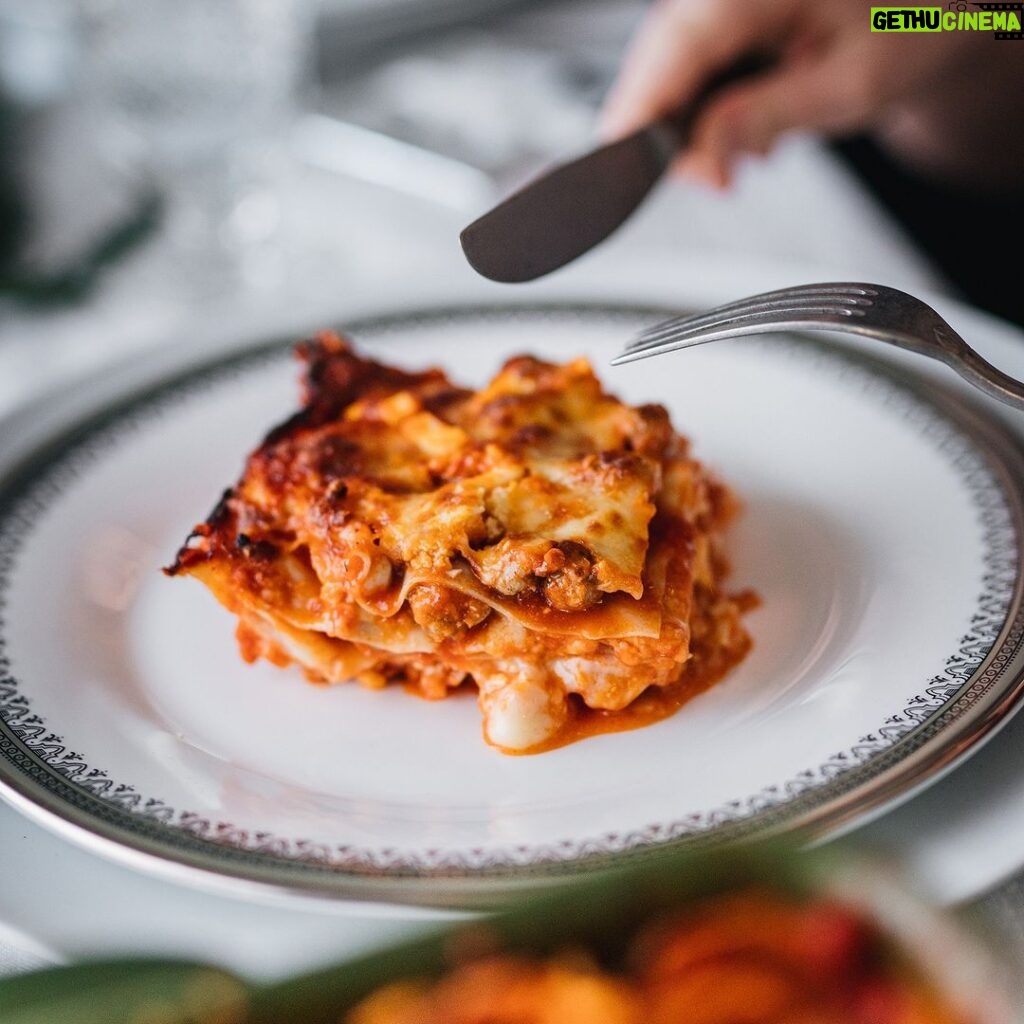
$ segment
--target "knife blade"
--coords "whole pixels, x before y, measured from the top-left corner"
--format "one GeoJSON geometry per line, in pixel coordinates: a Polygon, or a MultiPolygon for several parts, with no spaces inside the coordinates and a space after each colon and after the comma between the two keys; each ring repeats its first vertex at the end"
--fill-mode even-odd
{"type": "Polygon", "coordinates": [[[694,124],[706,102],[722,88],[765,70],[769,62],[761,55],[746,55],[708,79],[693,98],[673,113],[654,121],[623,138],[600,147],[544,173],[466,227],[459,237],[468,262],[478,273],[496,282],[511,283],[530,281],[558,269],[605,240],[634,212],[688,141],[694,124]]]}

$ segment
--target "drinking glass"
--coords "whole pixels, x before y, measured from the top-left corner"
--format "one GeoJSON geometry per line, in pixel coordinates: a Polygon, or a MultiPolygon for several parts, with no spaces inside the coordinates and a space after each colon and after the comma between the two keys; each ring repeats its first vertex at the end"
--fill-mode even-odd
{"type": "Polygon", "coordinates": [[[280,202],[273,184],[285,158],[283,141],[294,117],[296,96],[304,77],[311,11],[299,0],[85,0],[85,82],[101,147],[127,176],[148,180],[164,200],[163,230],[158,241],[160,273],[195,295],[220,293],[247,284],[264,284],[283,268],[274,240],[280,219],[280,202]]]}

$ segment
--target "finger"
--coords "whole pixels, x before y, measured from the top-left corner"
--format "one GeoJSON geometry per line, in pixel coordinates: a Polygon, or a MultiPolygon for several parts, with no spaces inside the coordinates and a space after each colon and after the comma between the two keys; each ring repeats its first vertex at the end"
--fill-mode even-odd
{"type": "Polygon", "coordinates": [[[692,151],[701,155],[696,165],[706,168],[706,176],[716,180],[727,179],[740,154],[766,155],[784,133],[794,130],[822,131],[830,134],[866,126],[873,116],[876,100],[869,71],[848,66],[850,61],[838,58],[835,53],[826,53],[787,65],[778,71],[733,87],[709,103],[694,129],[692,151]]]}
{"type": "Polygon", "coordinates": [[[710,154],[700,150],[688,149],[673,161],[670,174],[716,190],[725,190],[731,182],[731,175],[729,170],[710,154]]]}
{"type": "Polygon", "coordinates": [[[600,131],[606,137],[620,136],[675,108],[696,92],[700,84],[712,73],[749,49],[763,38],[766,27],[764,20],[774,18],[772,5],[754,5],[737,15],[735,0],[662,0],[650,11],[631,44],[619,75],[608,96],[601,116],[600,131]]]}

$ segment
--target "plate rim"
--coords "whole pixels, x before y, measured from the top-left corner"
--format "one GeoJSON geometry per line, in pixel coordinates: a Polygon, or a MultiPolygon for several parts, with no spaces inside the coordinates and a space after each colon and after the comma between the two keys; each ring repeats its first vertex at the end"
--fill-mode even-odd
{"type": "MultiPolygon", "coordinates": [[[[179,878],[251,887],[298,895],[450,907],[495,904],[525,886],[546,885],[577,873],[588,873],[682,845],[699,845],[793,831],[811,842],[843,832],[897,805],[962,762],[1007,721],[1024,696],[1024,558],[1024,485],[1024,455],[1010,432],[969,402],[886,361],[797,333],[800,342],[895,386],[964,436],[983,458],[1009,505],[1016,544],[1015,580],[1005,619],[990,650],[948,703],[950,707],[975,691],[973,702],[936,752],[920,724],[887,746],[890,755],[903,752],[886,767],[863,776],[855,767],[842,772],[841,801],[815,800],[804,814],[787,813],[800,799],[786,801],[778,825],[766,827],[755,815],[706,833],[651,841],[621,849],[593,849],[594,843],[572,841],[579,854],[456,869],[363,864],[356,872],[295,860],[276,860],[270,868],[249,862],[250,852],[203,838],[200,852],[139,834],[140,816],[132,815],[133,828],[122,828],[119,814],[93,814],[56,796],[51,784],[71,785],[13,734],[6,711],[0,718],[0,794],[24,813],[78,841],[125,862],[179,878]],[[244,859],[225,874],[226,862],[241,851],[244,859]],[[908,754],[903,740],[921,737],[908,754]],[[996,683],[1011,670],[1014,676],[1000,688],[996,683]],[[38,784],[40,770],[51,786],[38,784]],[[873,781],[870,794],[860,792],[873,781]]],[[[188,359],[153,377],[135,395],[121,391],[114,400],[102,399],[72,425],[57,427],[28,453],[0,463],[0,510],[5,511],[34,476],[109,424],[122,423],[135,409],[151,411],[160,398],[215,381],[235,367],[246,368],[287,351],[294,339],[275,338],[202,358],[188,359]]],[[[572,301],[432,304],[352,317],[342,329],[353,334],[428,321],[528,315],[649,317],[675,314],[679,308],[663,303],[631,301],[572,301]]],[[[935,736],[944,732],[949,708],[924,723],[935,736]]]]}

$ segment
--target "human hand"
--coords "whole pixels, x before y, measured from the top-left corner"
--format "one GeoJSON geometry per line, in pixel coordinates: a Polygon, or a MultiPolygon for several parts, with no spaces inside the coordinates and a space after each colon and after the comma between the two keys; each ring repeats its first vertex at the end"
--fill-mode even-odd
{"type": "Polygon", "coordinates": [[[776,55],[779,61],[766,72],[722,90],[698,117],[691,143],[677,165],[682,172],[722,188],[728,185],[740,154],[766,154],[784,132],[802,129],[834,134],[862,131],[886,132],[894,123],[915,124],[919,130],[912,143],[927,154],[941,136],[949,147],[957,145],[956,113],[977,117],[977,98],[1015,78],[1023,93],[1024,52],[1013,52],[1014,42],[994,42],[990,33],[971,31],[884,34],[870,31],[870,6],[860,0],[659,0],[652,8],[633,41],[602,115],[602,134],[616,138],[688,101],[710,74],[751,50],[776,55]]]}

